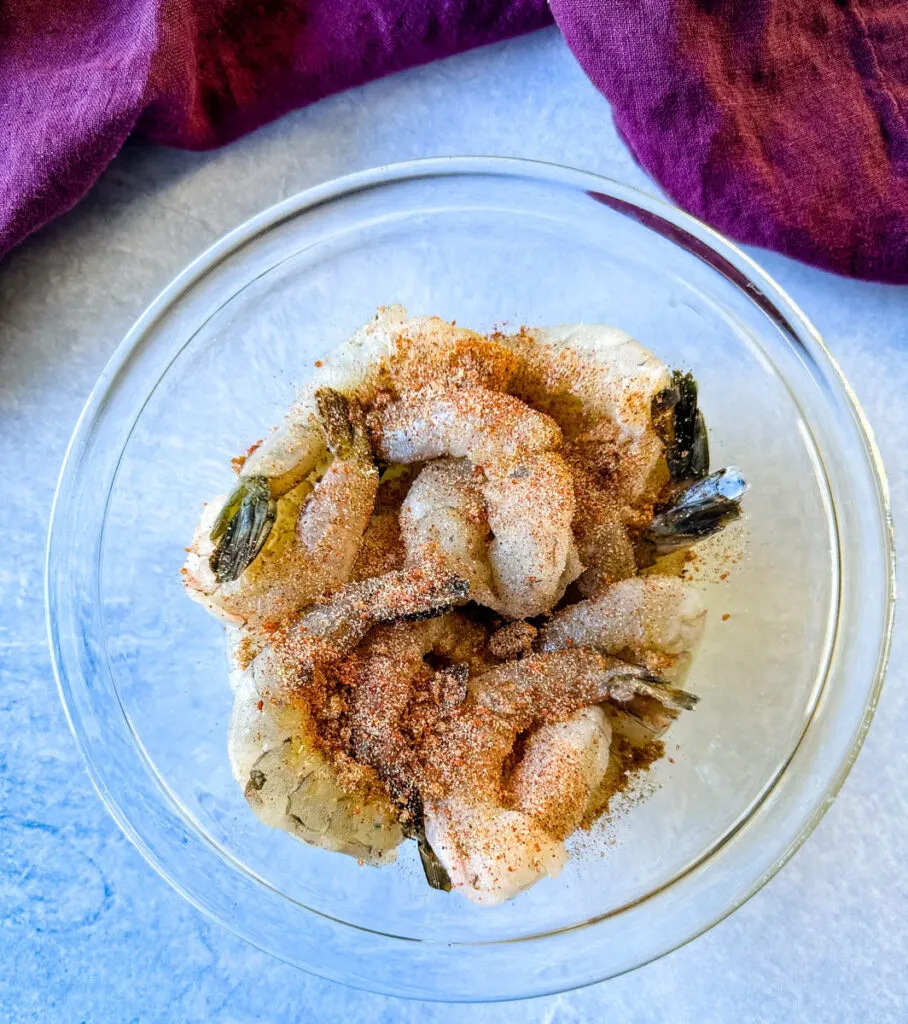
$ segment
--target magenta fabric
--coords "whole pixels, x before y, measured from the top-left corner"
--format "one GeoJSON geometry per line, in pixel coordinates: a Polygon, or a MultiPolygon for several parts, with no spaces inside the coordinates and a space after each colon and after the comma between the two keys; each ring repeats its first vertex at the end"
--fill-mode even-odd
{"type": "Polygon", "coordinates": [[[221,145],[295,108],[373,78],[549,24],[552,18],[545,0],[0,0],[0,255],[82,197],[134,130],[160,143],[196,150],[221,145]]]}
{"type": "Polygon", "coordinates": [[[0,255],[83,196],[133,130],[161,143],[195,149],[220,145],[296,107],[384,74],[542,26],[554,16],[582,66],[610,101],[616,123],[637,159],[678,203],[737,240],[773,248],[843,274],[908,283],[908,0],[579,0],[522,0],[0,0],[0,255]]]}
{"type": "Polygon", "coordinates": [[[593,82],[611,101],[615,123],[638,161],[678,204],[734,239],[776,250],[841,274],[900,283],[908,282],[908,4],[898,0],[551,0],[552,9],[571,49],[593,82]]]}

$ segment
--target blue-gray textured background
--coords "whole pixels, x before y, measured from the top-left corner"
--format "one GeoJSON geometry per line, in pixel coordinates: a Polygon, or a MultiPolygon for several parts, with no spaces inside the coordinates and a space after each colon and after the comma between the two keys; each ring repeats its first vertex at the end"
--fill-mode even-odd
{"type": "MultiPolygon", "coordinates": [[[[864,750],[840,797],[807,844],[778,877],[732,918],[680,951],[633,974],[583,991],[520,1004],[462,1008],[407,1003],[345,989],[281,965],[202,917],[151,870],[107,816],[82,767],[57,698],[45,642],[42,591],[43,549],[55,478],[76,416],[107,358],[139,312],[183,265],[230,227],[267,205],[318,182],[364,167],[421,156],[472,153],[524,156],[576,165],[652,189],[613,130],[607,110],[553,30],[384,80],[297,113],[223,151],[199,156],[130,144],[85,203],[0,264],[0,776],[0,1022],[147,1022],[388,1021],[564,1022],[612,1020],[625,1022],[908,1021],[908,894],[903,860],[908,843],[905,629],[897,628],[889,680],[864,750]]],[[[811,316],[853,384],[877,432],[890,479],[897,532],[908,508],[905,447],[908,442],[908,290],[844,281],[768,254],[755,254],[811,316]]]]}

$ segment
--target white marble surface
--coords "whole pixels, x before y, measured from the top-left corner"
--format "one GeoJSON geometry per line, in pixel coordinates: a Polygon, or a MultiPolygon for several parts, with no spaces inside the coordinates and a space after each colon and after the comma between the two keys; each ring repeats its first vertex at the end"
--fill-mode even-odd
{"type": "MultiPolygon", "coordinates": [[[[606,102],[592,89],[554,29],[368,85],[298,113],[220,152],[194,155],[131,143],[85,202],[0,264],[0,455],[4,498],[0,513],[0,1021],[112,1022],[334,1020],[447,1022],[461,1019],[463,1008],[407,1003],[341,988],[281,965],[202,917],[155,875],[107,816],[83,770],[56,697],[44,635],[42,588],[43,548],[55,478],[75,419],[101,368],[135,316],[183,265],[224,232],[257,210],[310,185],[367,166],[430,155],[474,153],[524,156],[576,165],[654,190],[614,132],[606,102]]],[[[908,845],[908,766],[902,736],[908,718],[906,628],[898,624],[888,682],[865,747],[841,795],[809,841],[780,875],[730,919],[681,950],[635,973],[586,990],[531,1002],[470,1008],[470,1018],[479,1021],[792,1022],[908,1020],[908,889],[904,867],[908,845]]],[[[841,280],[767,253],[755,254],[811,316],[853,384],[877,432],[890,479],[897,532],[908,511],[908,411],[908,290],[841,280]]]]}

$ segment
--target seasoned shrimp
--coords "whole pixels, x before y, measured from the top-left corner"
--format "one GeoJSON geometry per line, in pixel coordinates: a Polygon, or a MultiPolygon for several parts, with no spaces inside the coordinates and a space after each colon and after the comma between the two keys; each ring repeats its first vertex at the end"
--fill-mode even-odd
{"type": "Polygon", "coordinates": [[[671,386],[671,376],[663,363],[627,334],[611,326],[591,324],[568,324],[549,328],[525,329],[516,335],[498,338],[520,356],[518,372],[512,386],[513,393],[552,415],[591,464],[601,469],[603,457],[622,499],[634,504],[651,486],[665,447],[653,423],[652,409],[654,401],[671,386]]]}
{"type": "Polygon", "coordinates": [[[427,843],[447,874],[451,888],[476,904],[494,906],[525,891],[546,876],[557,877],[568,858],[562,842],[555,839],[529,814],[491,803],[478,803],[457,793],[425,804],[425,834],[427,843]]]}
{"type": "Polygon", "coordinates": [[[274,703],[264,695],[273,685],[261,677],[262,663],[256,665],[262,690],[256,684],[256,674],[250,668],[239,678],[228,735],[228,747],[234,775],[254,813],[267,825],[286,831],[313,846],[347,854],[373,865],[393,861],[403,834],[387,798],[378,785],[343,786],[332,763],[314,746],[314,724],[305,706],[297,701],[293,705],[274,703]]]}
{"type": "Polygon", "coordinates": [[[601,782],[608,768],[612,731],[605,714],[599,706],[582,708],[565,721],[543,724],[526,739],[523,756],[512,772],[508,786],[509,803],[535,819],[554,838],[564,840],[582,823],[592,795],[601,782]]]}
{"type": "Polygon", "coordinates": [[[387,368],[398,393],[417,391],[443,383],[445,388],[477,386],[496,391],[506,391],[518,368],[519,358],[516,353],[499,342],[435,317],[416,317],[402,320],[399,325],[392,353],[387,360],[387,368]]]}
{"type": "Polygon", "coordinates": [[[467,458],[475,465],[483,467],[504,464],[519,457],[551,450],[561,444],[561,432],[556,422],[548,416],[533,409],[514,397],[479,387],[466,387],[443,392],[429,389],[414,393],[373,412],[369,421],[376,453],[386,463],[412,463],[448,456],[467,458]]]}
{"type": "Polygon", "coordinates": [[[471,682],[470,692],[476,704],[518,725],[519,732],[537,720],[560,721],[579,708],[607,700],[622,703],[638,692],[653,696],[669,707],[685,710],[693,709],[699,698],[670,685],[644,668],[590,649],[570,648],[544,652],[492,668],[471,682]]]}
{"type": "Polygon", "coordinates": [[[508,346],[434,317],[409,317],[401,305],[381,307],[373,318],[337,349],[317,360],[311,379],[302,388],[280,426],[250,453],[240,471],[240,479],[266,479],[273,497],[280,498],[305,478],[325,456],[325,442],[318,423],[316,393],[325,388],[368,399],[375,389],[390,383],[393,391],[410,390],[443,378],[449,386],[476,385],[494,390],[506,390],[520,359],[508,346]]]}
{"type": "Polygon", "coordinates": [[[539,633],[537,644],[540,651],[555,651],[570,648],[592,648],[607,654],[620,655],[644,665],[664,679],[677,683],[683,677],[704,629],[707,612],[700,591],[692,585],[678,578],[653,574],[624,580],[613,585],[597,598],[570,605],[556,613],[539,633]]]}
{"type": "Polygon", "coordinates": [[[576,512],[572,522],[573,533],[579,558],[585,569],[577,582],[581,592],[588,597],[595,596],[612,583],[635,575],[637,570],[634,548],[626,523],[627,512],[610,489],[579,465],[571,464],[576,500],[576,512]]]}
{"type": "Polygon", "coordinates": [[[533,884],[546,874],[556,875],[566,858],[564,848],[529,813],[504,806],[502,769],[518,734],[535,723],[563,719],[584,707],[606,700],[625,701],[638,692],[653,695],[671,707],[691,708],[697,698],[659,682],[644,669],[586,650],[566,650],[536,655],[492,669],[471,680],[467,699],[425,741],[420,755],[434,774],[423,788],[426,839],[451,879],[452,887],[477,903],[496,904],[533,884]]]}
{"type": "Polygon", "coordinates": [[[472,599],[488,607],[495,607],[498,603],[492,588],[492,574],[487,551],[490,527],[482,490],[483,478],[466,460],[440,459],[427,464],[413,483],[402,506],[400,517],[400,529],[408,564],[416,566],[437,561],[469,581],[472,599]]]}
{"type": "Polygon", "coordinates": [[[375,511],[364,533],[360,547],[350,575],[350,582],[357,582],[398,570],[403,567],[406,553],[400,532],[398,514],[392,511],[382,512],[375,511]]]}
{"type": "MultiPolygon", "coordinates": [[[[555,614],[536,640],[540,650],[551,651],[574,647],[592,648],[640,663],[666,681],[681,682],[704,629],[706,613],[699,590],[677,578],[653,575],[627,579],[608,588],[599,598],[572,605],[555,614]]],[[[524,757],[514,771],[512,788],[517,807],[534,814],[552,831],[551,822],[561,822],[565,837],[581,823],[588,799],[607,769],[611,731],[601,711],[589,707],[560,723],[543,727],[529,736],[524,757]]],[[[652,695],[637,693],[621,706],[654,732],[663,732],[677,712],[652,695]]]]}
{"type": "Polygon", "coordinates": [[[483,665],[480,655],[485,643],[485,630],[459,615],[452,613],[438,618],[412,623],[405,622],[376,628],[339,670],[345,684],[352,689],[352,710],[349,717],[351,754],[359,761],[374,768],[389,785],[393,796],[406,805],[414,775],[412,740],[401,730],[401,721],[419,686],[431,694],[437,707],[443,710],[457,705],[466,698],[468,671],[483,665]],[[424,660],[429,654],[446,659],[458,669],[437,671],[424,660]]]}
{"type": "Polygon", "coordinates": [[[408,618],[423,618],[437,615],[469,599],[469,582],[452,573],[431,566],[396,571],[346,585],[326,603],[310,607],[295,620],[273,634],[271,647],[266,649],[255,660],[267,659],[267,673],[278,687],[278,694],[297,691],[309,684],[316,669],[335,664],[355,649],[372,628],[380,624],[408,618]],[[281,667],[279,672],[271,667],[272,663],[281,667]]]}
{"type": "Polygon", "coordinates": [[[446,469],[430,472],[419,486],[403,526],[416,551],[431,535],[437,548],[443,533],[435,515],[453,511],[445,556],[472,564],[470,575],[478,583],[475,599],[514,619],[543,614],[553,606],[580,569],[570,529],[575,507],[572,476],[563,459],[552,449],[560,443],[560,432],[554,421],[510,397],[480,388],[463,388],[450,393],[420,392],[377,411],[370,420],[377,453],[386,461],[407,463],[451,456],[468,459],[485,477],[478,487],[484,499],[492,537],[487,553],[490,578],[479,547],[485,543],[482,517],[475,513],[475,490],[465,472],[446,469]]]}
{"type": "Polygon", "coordinates": [[[492,606],[509,618],[528,618],[547,612],[562,596],[567,586],[581,571],[571,531],[575,502],[572,476],[563,459],[553,452],[528,456],[515,462],[502,474],[487,473],[488,479],[483,489],[487,504],[490,525],[494,538],[489,546],[489,555],[498,602],[492,606]]]}
{"type": "Polygon", "coordinates": [[[256,623],[280,620],[343,583],[349,575],[374,504],[378,479],[360,407],[337,392],[325,388],[317,394],[320,424],[332,459],[315,486],[305,478],[277,500],[265,477],[242,477],[233,496],[228,499],[215,522],[204,518],[187,561],[186,583],[189,594],[229,621],[256,623]]]}

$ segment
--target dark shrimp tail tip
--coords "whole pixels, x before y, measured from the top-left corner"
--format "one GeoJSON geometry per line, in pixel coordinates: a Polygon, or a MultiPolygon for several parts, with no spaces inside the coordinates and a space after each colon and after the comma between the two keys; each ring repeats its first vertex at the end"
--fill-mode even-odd
{"type": "Polygon", "coordinates": [[[355,435],[352,412],[352,403],[341,392],[325,387],[314,393],[320,422],[323,429],[328,447],[333,454],[341,458],[346,458],[353,449],[355,442],[355,435]]]}

